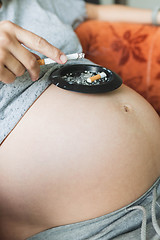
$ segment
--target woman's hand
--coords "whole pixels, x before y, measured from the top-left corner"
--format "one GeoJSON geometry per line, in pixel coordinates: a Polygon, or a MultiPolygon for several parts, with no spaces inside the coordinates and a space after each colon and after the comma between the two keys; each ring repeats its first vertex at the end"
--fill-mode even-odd
{"type": "Polygon", "coordinates": [[[14,81],[16,77],[23,75],[26,69],[27,69],[33,81],[37,80],[39,76],[40,68],[39,64],[37,62],[36,56],[24,47],[25,46],[42,54],[52,59],[58,63],[62,64],[68,61],[66,57],[60,50],[53,46],[44,39],[38,36],[31,32],[24,29],[9,21],[2,21],[0,24],[0,81],[6,83],[10,83],[14,81]]]}

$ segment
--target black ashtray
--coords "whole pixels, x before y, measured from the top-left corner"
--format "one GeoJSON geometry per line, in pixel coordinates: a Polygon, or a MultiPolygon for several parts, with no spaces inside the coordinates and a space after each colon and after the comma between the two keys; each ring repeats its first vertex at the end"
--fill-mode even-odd
{"type": "Polygon", "coordinates": [[[122,79],[115,73],[110,70],[100,66],[94,65],[79,64],[75,65],[69,65],[62,67],[57,70],[53,71],[49,77],[49,78],[52,82],[52,83],[61,88],[72,91],[84,93],[100,93],[109,92],[114,90],[118,88],[122,85],[122,79]],[[106,74],[106,77],[97,80],[91,83],[87,82],[88,77],[96,75],[103,72],[106,74]]]}

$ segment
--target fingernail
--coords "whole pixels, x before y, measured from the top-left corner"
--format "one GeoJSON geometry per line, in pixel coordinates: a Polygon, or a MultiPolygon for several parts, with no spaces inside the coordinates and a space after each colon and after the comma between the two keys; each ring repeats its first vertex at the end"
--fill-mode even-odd
{"type": "Polygon", "coordinates": [[[60,58],[61,62],[63,63],[67,62],[67,57],[65,55],[61,55],[60,58]]]}

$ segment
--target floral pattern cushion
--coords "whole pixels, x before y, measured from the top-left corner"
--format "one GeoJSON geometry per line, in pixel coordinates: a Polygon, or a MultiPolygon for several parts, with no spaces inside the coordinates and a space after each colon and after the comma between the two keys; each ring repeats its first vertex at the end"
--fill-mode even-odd
{"type": "Polygon", "coordinates": [[[119,74],[122,78],[124,83],[135,90],[148,100],[153,106],[160,116],[160,27],[149,25],[136,24],[126,23],[116,23],[97,21],[90,20],[83,23],[79,25],[75,31],[79,38],[87,58],[96,63],[110,69],[115,72],[119,74]]]}

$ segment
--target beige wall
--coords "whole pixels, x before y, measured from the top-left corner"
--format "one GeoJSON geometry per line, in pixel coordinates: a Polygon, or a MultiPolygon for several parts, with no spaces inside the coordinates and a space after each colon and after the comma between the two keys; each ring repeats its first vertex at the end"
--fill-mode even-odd
{"type": "Polygon", "coordinates": [[[101,0],[101,3],[104,4],[111,4],[112,2],[112,0],[101,0]]]}
{"type": "Polygon", "coordinates": [[[158,0],[128,0],[128,4],[131,6],[135,7],[148,8],[152,9],[157,6],[160,6],[160,1],[158,0]]]}
{"type": "MultiPolygon", "coordinates": [[[[160,6],[160,0],[128,0],[128,5],[135,7],[144,8],[150,8],[152,9],[157,6],[160,6]]],[[[111,4],[112,2],[112,0],[102,0],[100,1],[104,4],[111,4]]]]}

